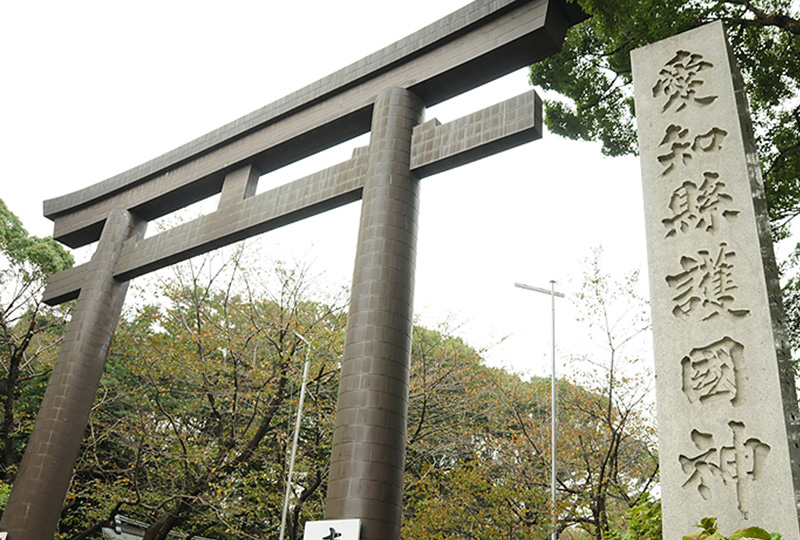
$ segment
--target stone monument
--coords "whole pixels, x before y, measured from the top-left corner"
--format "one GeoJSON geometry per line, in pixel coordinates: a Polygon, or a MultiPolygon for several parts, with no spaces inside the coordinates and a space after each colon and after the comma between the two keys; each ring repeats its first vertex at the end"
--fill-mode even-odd
{"type": "Polygon", "coordinates": [[[702,517],[716,517],[725,532],[758,525],[787,539],[800,539],[797,502],[800,495],[800,445],[794,375],[783,330],[783,315],[760,169],[741,77],[725,38],[723,25],[717,22],[634,51],[632,56],[646,221],[657,382],[658,423],[664,538],[674,539],[692,532],[702,517]]]}
{"type": "Polygon", "coordinates": [[[418,203],[420,179],[541,137],[541,101],[532,91],[451,122],[424,121],[424,109],[553,54],[561,48],[567,28],[586,17],[575,5],[561,0],[479,0],[340,71],[160,157],[83,190],[45,202],[45,215],[54,221],[54,238],[74,248],[100,240],[91,262],[52,276],[44,297],[51,305],[77,298],[77,304],[0,526],[10,540],[52,540],[129,279],[215,249],[360,199],[362,210],[335,426],[325,518],[361,520],[364,540],[399,540],[402,495],[418,203]],[[351,160],[256,195],[260,176],[368,131],[372,133],[369,147],[356,150],[351,160]],[[147,222],[220,193],[217,211],[146,239],[142,238],[147,222]]]}

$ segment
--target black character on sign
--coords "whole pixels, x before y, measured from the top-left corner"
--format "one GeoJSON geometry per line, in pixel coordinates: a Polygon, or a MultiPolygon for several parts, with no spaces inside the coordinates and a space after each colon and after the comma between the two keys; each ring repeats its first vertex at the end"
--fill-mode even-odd
{"type": "Polygon", "coordinates": [[[336,531],[333,527],[329,528],[330,532],[330,534],[326,536],[323,537],[322,540],[336,540],[340,538],[342,536],[340,532],[336,531]]]}

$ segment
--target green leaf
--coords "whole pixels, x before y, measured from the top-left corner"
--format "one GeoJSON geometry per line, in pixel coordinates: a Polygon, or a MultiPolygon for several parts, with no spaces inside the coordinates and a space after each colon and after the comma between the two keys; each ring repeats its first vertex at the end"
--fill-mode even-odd
{"type": "Polygon", "coordinates": [[[771,540],[772,536],[768,532],[763,529],[756,527],[751,527],[746,529],[742,529],[735,532],[730,536],[730,540],[738,540],[743,538],[747,538],[763,540],[771,540]]]}

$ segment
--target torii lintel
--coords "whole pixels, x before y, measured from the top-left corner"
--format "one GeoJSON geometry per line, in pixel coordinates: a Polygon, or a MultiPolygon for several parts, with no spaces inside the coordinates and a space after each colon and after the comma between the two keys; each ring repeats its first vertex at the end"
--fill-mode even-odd
{"type": "Polygon", "coordinates": [[[421,98],[426,106],[431,106],[551,55],[560,49],[567,28],[586,17],[575,5],[559,0],[498,0],[490,2],[479,0],[387,47],[329,76],[168,153],[85,189],[45,201],[44,214],[54,221],[54,238],[71,247],[79,247],[98,240],[104,221],[112,209],[125,208],[147,222],[221,192],[226,174],[251,165],[262,175],[369,131],[373,103],[380,90],[393,87],[406,88],[421,98]]]}
{"type": "MultiPolygon", "coordinates": [[[[253,165],[246,165],[227,174],[224,181],[218,210],[146,239],[128,242],[114,270],[115,279],[124,281],[187,259],[191,257],[282,226],[360,199],[366,171],[368,153],[366,148],[358,148],[350,160],[254,196],[258,173],[253,165]]],[[[434,119],[414,128],[412,143],[411,170],[420,179],[539,138],[542,132],[541,102],[536,92],[531,91],[443,125],[434,119]]],[[[49,281],[43,298],[46,303],[54,305],[77,298],[90,262],[53,275],[49,281]]]]}

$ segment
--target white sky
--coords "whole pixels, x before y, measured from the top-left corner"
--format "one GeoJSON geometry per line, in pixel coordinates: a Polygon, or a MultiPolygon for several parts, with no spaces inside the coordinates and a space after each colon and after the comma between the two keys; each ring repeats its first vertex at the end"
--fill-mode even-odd
{"type": "MultiPolygon", "coordinates": [[[[409,0],[387,4],[363,0],[293,2],[148,0],[129,1],[32,1],[4,3],[0,10],[0,196],[34,235],[51,235],[53,225],[42,216],[42,201],[85,187],[155,157],[327,75],[464,6],[469,0],[409,0]]],[[[550,300],[547,296],[514,288],[515,281],[548,288],[550,279],[558,280],[557,289],[569,294],[576,291],[583,261],[593,247],[603,244],[607,269],[617,273],[646,267],[639,166],[636,158],[603,158],[598,145],[570,142],[545,133],[545,138],[506,153],[424,180],[417,274],[416,311],[429,327],[448,319],[460,327],[458,333],[477,348],[492,347],[486,355],[492,363],[543,376],[550,370],[550,300]]],[[[360,204],[355,204],[263,236],[264,250],[278,259],[310,262],[328,286],[350,285],[360,204]]],[[[464,99],[428,110],[428,116],[448,121],[530,89],[523,70],[498,81],[464,99]]],[[[558,300],[558,348],[566,353],[580,348],[585,331],[573,323],[576,313],[570,302],[558,300]]],[[[287,173],[296,177],[350,157],[348,149],[329,160],[287,173]]]]}

